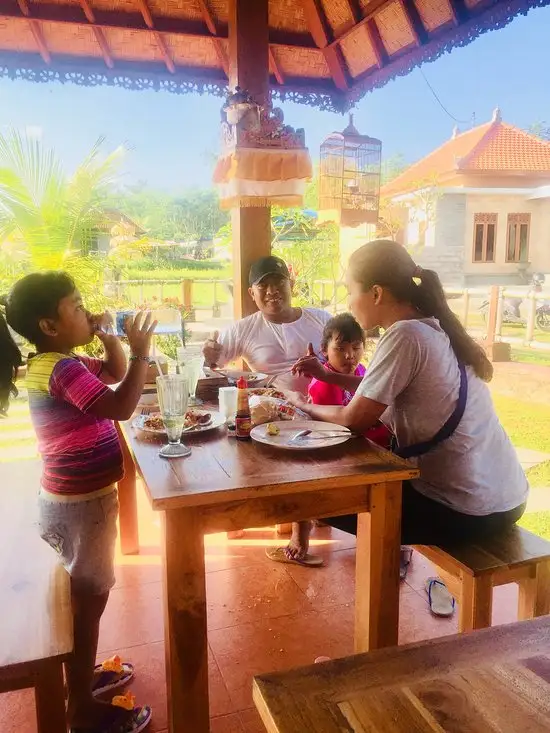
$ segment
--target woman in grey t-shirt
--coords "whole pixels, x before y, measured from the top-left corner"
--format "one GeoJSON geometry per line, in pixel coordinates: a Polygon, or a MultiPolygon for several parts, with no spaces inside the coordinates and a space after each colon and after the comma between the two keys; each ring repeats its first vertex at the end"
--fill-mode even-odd
{"type": "MultiPolygon", "coordinates": [[[[333,373],[319,368],[314,357],[304,357],[294,366],[298,372],[331,381],[356,391],[353,400],[346,407],[299,404],[312,418],[346,425],[360,434],[381,419],[396,436],[396,453],[418,460],[420,479],[404,483],[402,537],[403,544],[436,544],[485,536],[488,532],[499,531],[520,518],[525,508],[528,484],[513,447],[497,418],[486,382],[492,378],[492,366],[481,347],[467,333],[449,307],[440,280],[435,272],[419,268],[401,245],[391,241],[379,240],[363,246],[351,256],[348,273],[349,301],[351,310],[365,330],[380,326],[384,330],[364,379],[333,373]]],[[[331,523],[347,531],[356,532],[356,516],[332,518],[331,523]]]]}

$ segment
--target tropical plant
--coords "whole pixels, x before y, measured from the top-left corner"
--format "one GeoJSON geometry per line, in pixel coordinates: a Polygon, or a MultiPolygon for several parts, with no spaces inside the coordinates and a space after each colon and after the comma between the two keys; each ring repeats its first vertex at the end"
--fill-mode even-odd
{"type": "Polygon", "coordinates": [[[124,149],[120,146],[106,156],[102,155],[103,138],[97,141],[88,155],[71,176],[67,177],[59,159],[53,150],[43,146],[42,142],[34,137],[24,136],[14,130],[6,135],[0,135],[0,241],[19,241],[25,243],[34,267],[54,268],[64,266],[66,258],[79,253],[92,232],[104,222],[107,198],[117,176],[124,149]]]}

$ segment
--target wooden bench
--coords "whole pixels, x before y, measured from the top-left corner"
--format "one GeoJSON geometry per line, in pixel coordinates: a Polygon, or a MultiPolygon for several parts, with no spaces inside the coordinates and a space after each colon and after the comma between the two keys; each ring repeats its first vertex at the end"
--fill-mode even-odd
{"type": "Polygon", "coordinates": [[[491,627],[493,591],[494,586],[517,583],[519,587],[518,619],[523,620],[550,614],[550,542],[545,540],[518,526],[514,526],[507,532],[488,538],[483,542],[474,545],[441,547],[429,546],[416,546],[417,551],[436,565],[449,590],[458,602],[459,610],[459,632],[491,627]]]}
{"type": "Polygon", "coordinates": [[[73,650],[72,620],[69,576],[59,564],[54,553],[40,537],[36,525],[37,493],[38,481],[28,479],[26,468],[19,463],[17,472],[14,468],[4,470],[6,464],[0,466],[0,516],[3,520],[0,535],[0,602],[2,610],[0,621],[0,693],[31,687],[35,689],[35,699],[38,733],[66,733],[66,722],[63,665],[73,650]]]}

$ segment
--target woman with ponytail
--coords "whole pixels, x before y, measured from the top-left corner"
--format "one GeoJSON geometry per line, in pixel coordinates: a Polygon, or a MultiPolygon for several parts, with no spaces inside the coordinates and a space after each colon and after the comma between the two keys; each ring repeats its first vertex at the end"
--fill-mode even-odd
{"type": "MultiPolygon", "coordinates": [[[[492,366],[481,347],[467,333],[449,307],[439,278],[435,272],[418,267],[404,248],[393,241],[379,240],[363,246],[352,255],[347,275],[350,309],[365,331],[378,326],[385,329],[364,377],[327,372],[311,357],[303,357],[295,365],[295,371],[356,391],[348,406],[318,406],[296,401],[312,418],[344,425],[361,435],[381,418],[396,437],[396,454],[418,461],[420,479],[404,482],[402,529],[402,544],[440,544],[456,541],[469,541],[503,529],[517,521],[523,514],[528,492],[528,484],[513,447],[496,415],[487,385],[492,376],[492,366]]],[[[349,532],[356,532],[356,516],[332,518],[329,522],[349,532]]]]}

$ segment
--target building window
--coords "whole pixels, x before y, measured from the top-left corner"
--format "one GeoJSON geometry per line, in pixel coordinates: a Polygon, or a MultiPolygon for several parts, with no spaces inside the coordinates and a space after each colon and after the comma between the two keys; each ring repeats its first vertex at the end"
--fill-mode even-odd
{"type": "Polygon", "coordinates": [[[495,256],[497,219],[497,214],[489,213],[479,213],[474,215],[474,229],[473,262],[495,262],[495,256]]]}
{"type": "Polygon", "coordinates": [[[528,262],[528,254],[530,227],[530,213],[518,214],[508,214],[507,240],[506,257],[506,262],[528,262]]]}

